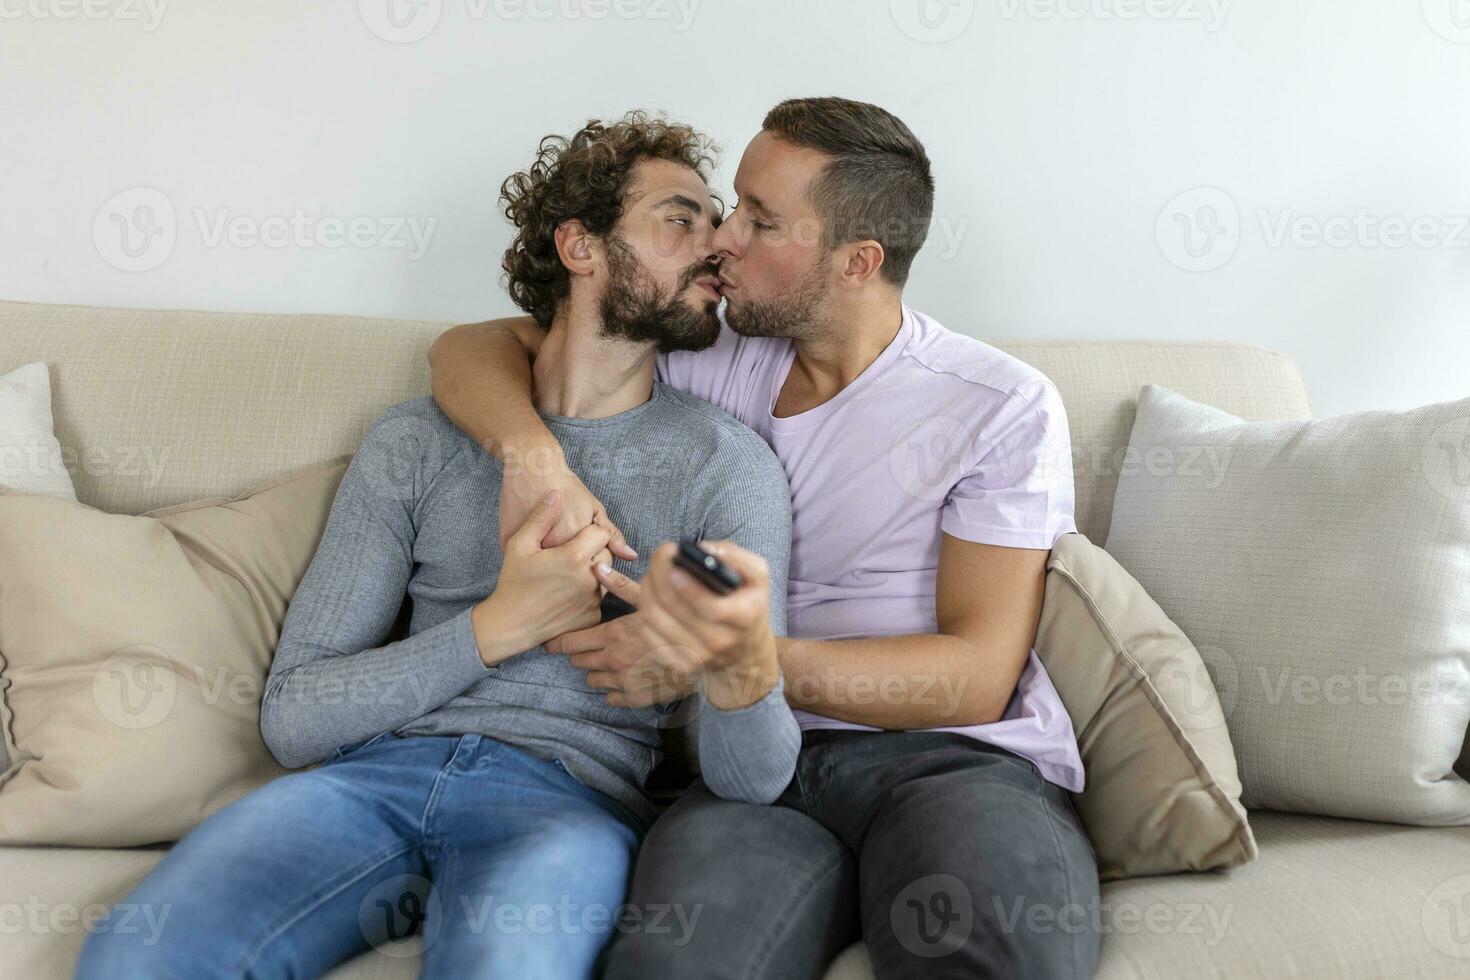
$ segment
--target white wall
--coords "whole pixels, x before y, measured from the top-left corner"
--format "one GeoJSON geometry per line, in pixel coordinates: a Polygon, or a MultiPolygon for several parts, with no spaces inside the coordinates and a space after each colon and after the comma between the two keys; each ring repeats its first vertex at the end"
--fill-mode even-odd
{"type": "Polygon", "coordinates": [[[713,133],[728,148],[721,188],[767,107],[785,96],[835,93],[879,102],[902,116],[926,142],[939,172],[938,231],[916,266],[908,301],[976,337],[1234,339],[1288,351],[1304,366],[1318,415],[1470,397],[1470,0],[828,0],[416,0],[0,0],[0,297],[42,301],[263,311],[321,311],[464,320],[510,312],[497,277],[508,229],[495,210],[500,179],[527,161],[538,136],[634,106],[662,108],[713,133]],[[285,246],[213,238],[219,220],[287,235],[285,246]],[[321,218],[359,219],[363,244],[323,244],[321,218]],[[134,257],[123,252],[118,223],[168,231],[134,257]],[[429,232],[425,251],[392,246],[395,218],[429,232]],[[410,15],[401,41],[385,12],[390,1],[410,15]],[[1312,244],[1313,227],[1343,234],[1337,245],[1312,244]],[[307,218],[299,245],[282,219],[307,218]],[[1224,234],[1201,238],[1213,212],[1224,234]],[[1191,222],[1197,256],[1183,247],[1191,222]]]}

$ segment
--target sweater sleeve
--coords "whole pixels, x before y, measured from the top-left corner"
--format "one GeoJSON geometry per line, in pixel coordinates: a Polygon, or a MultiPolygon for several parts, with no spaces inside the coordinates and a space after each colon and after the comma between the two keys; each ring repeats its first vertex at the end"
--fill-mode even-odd
{"type": "Polygon", "coordinates": [[[426,435],[422,421],[394,407],[377,421],[348,467],[335,498],[317,552],[290,603],[267,680],[261,708],[261,735],[282,766],[297,768],[325,759],[334,749],[401,726],[447,702],[492,670],[481,661],[471,619],[472,607],[400,641],[385,643],[404,599],[413,568],[414,506],[423,492],[426,472],[435,473],[437,442],[426,435]]]}
{"type": "MultiPolygon", "coordinates": [[[[780,462],[760,438],[748,430],[740,432],[739,451],[724,454],[706,470],[701,484],[703,519],[701,537],[708,540],[729,540],[765,558],[770,570],[770,614],[774,635],[786,635],[786,599],[791,530],[789,487],[780,462]]],[[[710,790],[723,798],[761,804],[773,802],[784,791],[794,773],[802,736],[784,696],[784,684],[779,678],[775,687],[757,702],[742,708],[723,710],[700,698],[698,750],[702,778],[710,790]]]]}

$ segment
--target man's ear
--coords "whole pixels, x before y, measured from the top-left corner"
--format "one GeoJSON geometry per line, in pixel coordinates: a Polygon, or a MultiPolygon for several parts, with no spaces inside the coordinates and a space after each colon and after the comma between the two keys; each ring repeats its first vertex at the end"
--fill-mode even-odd
{"type": "Polygon", "coordinates": [[[595,271],[599,252],[597,243],[592,235],[578,219],[568,219],[560,224],[553,233],[560,261],[572,276],[589,275],[595,271]]]}
{"type": "Polygon", "coordinates": [[[837,250],[835,265],[839,273],[839,282],[848,288],[860,289],[877,280],[885,258],[883,246],[875,240],[864,240],[845,244],[837,250]]]}

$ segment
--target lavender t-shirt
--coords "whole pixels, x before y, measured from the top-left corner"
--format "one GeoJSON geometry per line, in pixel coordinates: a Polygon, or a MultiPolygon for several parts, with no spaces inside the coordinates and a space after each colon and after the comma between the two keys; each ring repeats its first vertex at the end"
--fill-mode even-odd
{"type": "MultiPolygon", "coordinates": [[[[788,339],[739,336],[724,325],[718,343],[703,352],[678,352],[658,358],[659,380],[717,404],[760,434],[779,456],[791,484],[793,533],[788,585],[788,634],[803,639],[836,639],[938,632],[935,599],[941,532],[961,539],[1007,547],[1049,549],[1061,535],[1075,530],[1070,438],[1063,405],[1055,386],[1037,369],[980,341],[951,332],[933,319],[905,306],[896,338],[863,373],[828,402],[792,417],[776,418],[771,413],[796,354],[788,339]]],[[[945,728],[1012,751],[1034,762],[1045,779],[1076,792],[1083,788],[1084,772],[1070,718],[1033,649],[1000,721],[982,725],[945,728]]],[[[801,728],[877,729],[796,710],[801,728]]],[[[927,693],[911,685],[905,693],[950,706],[958,693],[937,683],[927,693]]],[[[854,703],[881,695],[878,690],[847,692],[854,703]]]]}

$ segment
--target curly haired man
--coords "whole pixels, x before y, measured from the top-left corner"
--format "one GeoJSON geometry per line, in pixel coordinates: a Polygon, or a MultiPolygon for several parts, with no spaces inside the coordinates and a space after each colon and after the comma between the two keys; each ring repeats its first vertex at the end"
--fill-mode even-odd
{"type": "Polygon", "coordinates": [[[533,166],[504,182],[502,203],[518,234],[503,260],[509,291],[545,333],[535,371],[537,408],[570,466],[607,507],[607,517],[554,548],[545,543],[564,505],[551,493],[514,527],[500,527],[493,504],[510,469],[458,429],[427,396],[390,407],[373,426],[342,481],[317,553],[289,608],[261,707],[263,739],[284,767],[322,766],[273,781],[207,818],[128,896],[128,904],[171,910],[158,943],[106,922],[89,936],[78,971],[84,977],[316,976],[370,946],[388,947],[417,930],[426,977],[587,977],[612,933],[657,918],[687,933],[698,910],[629,910],[622,906],[635,853],[654,812],[644,788],[673,705],[610,703],[570,661],[543,648],[552,638],[617,616],[593,568],[608,565],[613,524],[648,554],[641,559],[620,540],[616,548],[642,582],[638,642],[678,653],[678,674],[694,684],[702,770],[716,795],[758,806],[776,798],[792,778],[800,736],[781,684],[775,638],[784,632],[790,522],[789,489],[779,462],[759,436],[707,402],[654,380],[656,354],[707,348],[719,334],[717,277],[708,257],[719,211],[707,188],[708,142],[686,127],[636,114],[543,140],[533,166]],[[690,627],[662,612],[666,598],[692,586],[671,564],[672,538],[711,538],[744,581],[690,627]],[[406,595],[413,601],[408,637],[393,642],[389,633],[406,595]]]}

